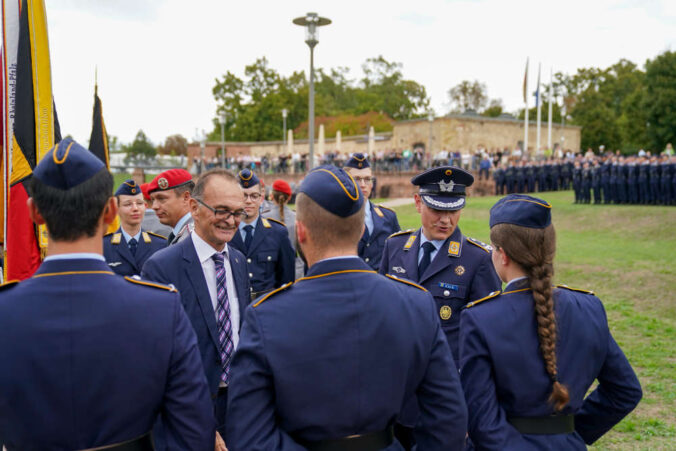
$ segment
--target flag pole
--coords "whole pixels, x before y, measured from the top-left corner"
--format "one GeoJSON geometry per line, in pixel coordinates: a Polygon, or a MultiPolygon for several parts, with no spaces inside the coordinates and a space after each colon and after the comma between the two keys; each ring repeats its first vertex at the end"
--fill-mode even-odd
{"type": "Polygon", "coordinates": [[[535,148],[536,155],[540,151],[541,145],[541,105],[542,103],[540,97],[541,97],[540,88],[541,63],[539,63],[538,68],[538,74],[536,94],[537,119],[536,124],[537,128],[536,139],[536,150],[535,148]]]}
{"type": "Polygon", "coordinates": [[[523,154],[526,154],[528,150],[528,135],[529,117],[528,94],[528,63],[529,61],[527,57],[526,69],[524,78],[523,93],[525,108],[524,131],[524,145],[523,154]]]}
{"type": "Polygon", "coordinates": [[[553,112],[552,108],[553,108],[552,104],[553,98],[553,71],[550,67],[550,79],[549,94],[548,117],[548,149],[552,150],[552,118],[553,112]]]}

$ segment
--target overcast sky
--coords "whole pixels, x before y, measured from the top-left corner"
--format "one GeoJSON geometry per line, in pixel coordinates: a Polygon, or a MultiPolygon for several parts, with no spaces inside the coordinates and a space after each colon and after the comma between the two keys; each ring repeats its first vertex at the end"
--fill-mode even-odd
{"type": "Polygon", "coordinates": [[[302,29],[290,21],[312,10],[334,21],[321,29],[315,56],[315,67],[348,67],[352,78],[361,78],[361,65],[367,58],[382,55],[388,60],[403,63],[403,75],[424,85],[437,115],[448,112],[447,91],[462,80],[479,80],[487,85],[489,98],[500,98],[509,112],[521,107],[525,58],[530,57],[530,87],[535,87],[538,63],[542,63],[543,80],[548,80],[550,69],[572,73],[579,67],[607,67],[623,57],[641,65],[665,50],[676,50],[676,0],[569,0],[565,1],[497,0],[338,1],[269,0],[261,1],[199,0],[46,0],[52,65],[53,88],[62,131],[86,145],[90,135],[95,69],[98,65],[99,90],[108,133],[127,143],[142,129],[156,145],[175,132],[193,140],[197,130],[210,130],[216,107],[211,91],[215,79],[229,70],[242,77],[244,66],[265,55],[273,68],[285,76],[297,70],[308,70],[309,54],[302,29]]]}

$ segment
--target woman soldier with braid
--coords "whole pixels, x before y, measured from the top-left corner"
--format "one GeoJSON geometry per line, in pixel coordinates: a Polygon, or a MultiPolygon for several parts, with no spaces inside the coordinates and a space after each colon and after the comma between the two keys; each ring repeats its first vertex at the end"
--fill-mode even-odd
{"type": "Polygon", "coordinates": [[[552,285],[555,233],[551,220],[551,207],[546,201],[525,195],[508,195],[491,208],[490,219],[493,263],[498,274],[506,284],[505,290],[468,304],[460,319],[460,373],[469,413],[468,434],[468,449],[493,450],[582,450],[599,438],[635,408],[642,396],[640,384],[631,366],[609,331],[605,312],[601,301],[590,292],[552,285]],[[599,383],[595,390],[584,397],[596,379],[599,383]]]}

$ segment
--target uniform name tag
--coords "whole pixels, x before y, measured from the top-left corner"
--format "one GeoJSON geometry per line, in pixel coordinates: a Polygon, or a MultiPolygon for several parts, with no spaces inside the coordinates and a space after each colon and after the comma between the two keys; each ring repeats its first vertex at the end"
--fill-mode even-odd
{"type": "Polygon", "coordinates": [[[459,289],[458,285],[451,284],[447,283],[440,282],[439,285],[439,287],[446,289],[455,291],[459,291],[459,289]]]}

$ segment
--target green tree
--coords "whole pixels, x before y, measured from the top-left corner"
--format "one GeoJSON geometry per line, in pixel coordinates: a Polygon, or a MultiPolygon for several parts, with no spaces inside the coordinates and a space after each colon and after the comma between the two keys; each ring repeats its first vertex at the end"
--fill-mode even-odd
{"type": "Polygon", "coordinates": [[[474,81],[464,80],[449,90],[448,95],[451,105],[451,112],[456,113],[462,113],[469,109],[478,112],[484,109],[488,101],[487,90],[486,85],[476,80],[474,81]]]}
{"type": "Polygon", "coordinates": [[[162,155],[170,155],[174,156],[181,155],[187,155],[188,142],[186,138],[179,134],[174,134],[166,138],[163,145],[158,146],[157,152],[162,155]]]}
{"type": "Polygon", "coordinates": [[[127,155],[124,161],[140,161],[147,162],[157,154],[156,149],[147,137],[143,130],[139,130],[133,142],[127,146],[123,146],[123,149],[127,155]]]}
{"type": "Polygon", "coordinates": [[[676,51],[667,51],[646,63],[644,106],[647,120],[647,138],[652,149],[657,152],[664,150],[667,143],[674,143],[676,137],[676,51]]]}

